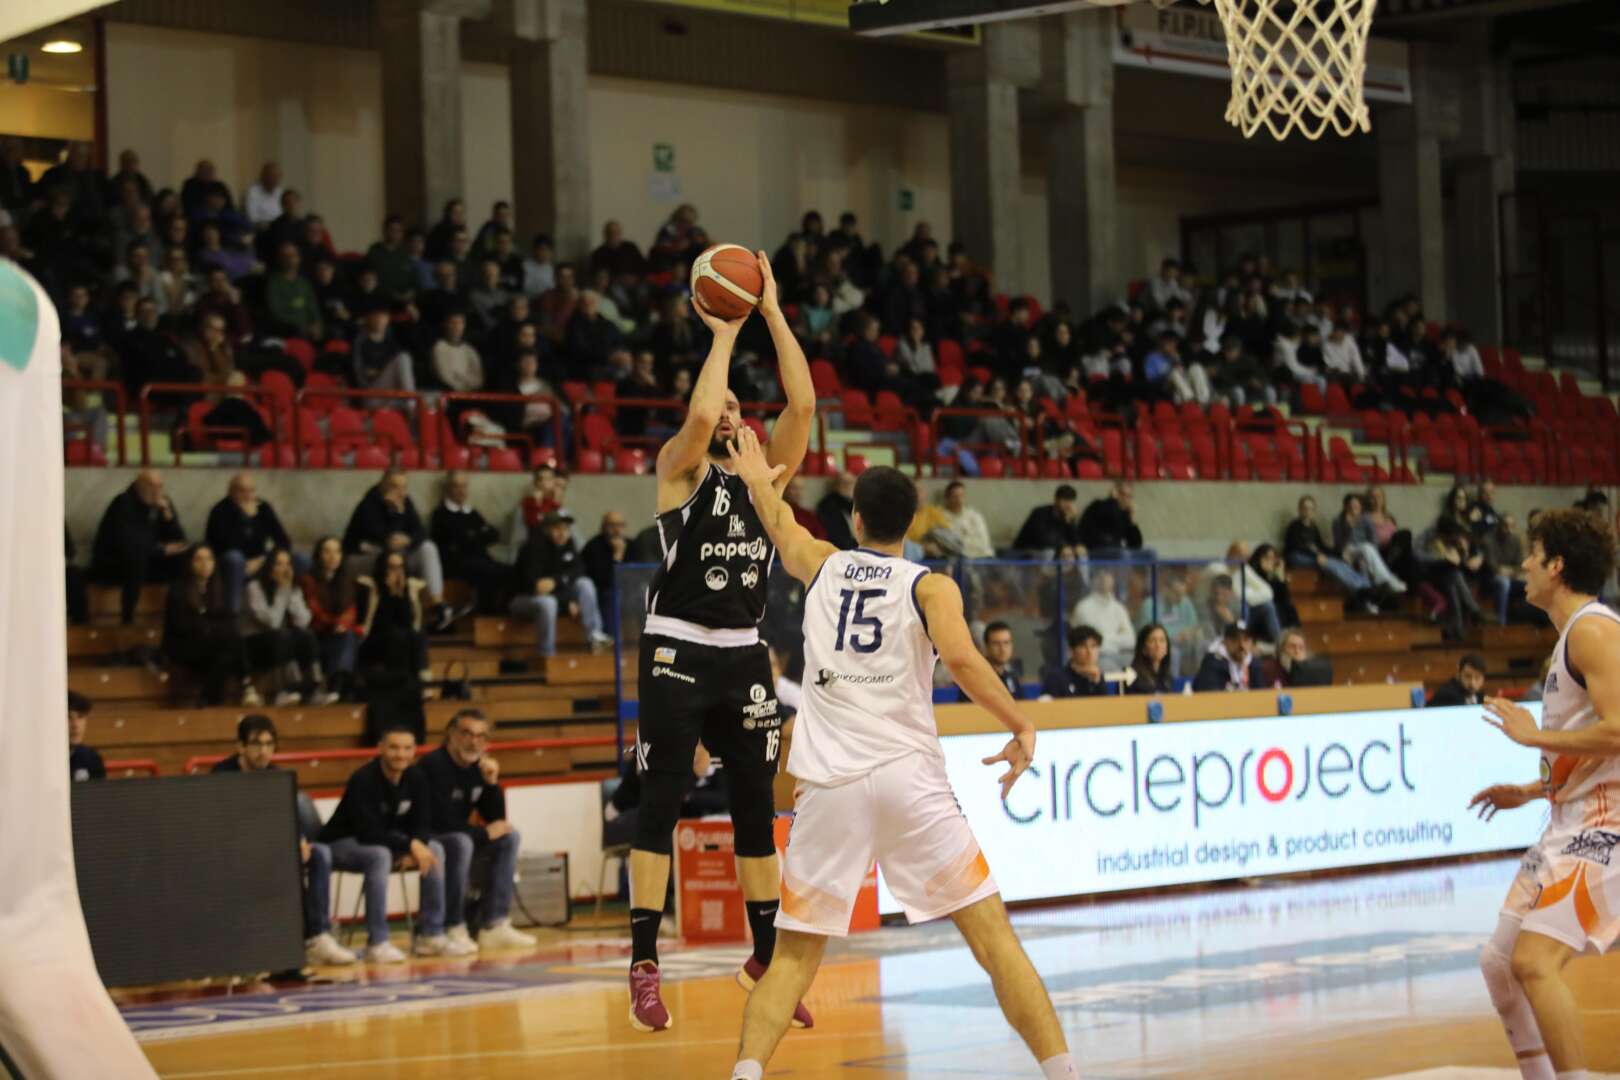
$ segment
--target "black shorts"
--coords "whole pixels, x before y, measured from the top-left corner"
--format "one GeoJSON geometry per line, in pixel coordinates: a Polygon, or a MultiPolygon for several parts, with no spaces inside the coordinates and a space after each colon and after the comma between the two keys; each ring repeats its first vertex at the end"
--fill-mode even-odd
{"type": "Polygon", "coordinates": [[[698,740],[733,775],[750,769],[776,774],[781,757],[782,713],[776,697],[767,646],[715,647],[657,635],[644,635],[640,644],[639,679],[638,763],[643,772],[691,773],[698,740]]]}

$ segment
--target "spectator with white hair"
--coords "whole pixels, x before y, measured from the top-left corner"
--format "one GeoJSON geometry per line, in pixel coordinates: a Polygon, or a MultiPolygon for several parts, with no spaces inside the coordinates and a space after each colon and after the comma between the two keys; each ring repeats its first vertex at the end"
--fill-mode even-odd
{"type": "Polygon", "coordinates": [[[1091,626],[1102,636],[1103,664],[1112,670],[1123,666],[1131,655],[1135,644],[1135,628],[1124,605],[1115,594],[1116,579],[1113,570],[1099,569],[1093,573],[1089,593],[1076,603],[1070,617],[1070,626],[1091,626]]]}

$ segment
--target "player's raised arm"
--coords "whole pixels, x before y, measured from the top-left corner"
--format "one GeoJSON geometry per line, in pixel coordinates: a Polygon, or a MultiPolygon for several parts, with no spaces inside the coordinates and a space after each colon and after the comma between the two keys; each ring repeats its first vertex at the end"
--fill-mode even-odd
{"type": "Polygon", "coordinates": [[[800,467],[806,452],[815,414],[816,396],[806,357],[780,306],[777,286],[770,261],[763,250],[756,253],[763,282],[762,294],[758,307],[769,329],[778,360],[779,377],[788,403],[774,426],[765,455],[771,465],[786,467],[775,481],[776,491],[782,491],[800,467]]]}
{"type": "Polygon", "coordinates": [[[782,558],[784,567],[796,578],[808,584],[828,557],[838,550],[834,545],[816,539],[796,521],[791,509],[780,498],[776,482],[789,471],[786,466],[769,462],[752,429],[744,426],[728,444],[733,470],[747,483],[755,510],[782,558]]]}
{"type": "Polygon", "coordinates": [[[694,295],[692,303],[699,316],[713,333],[713,342],[693,388],[683,426],[659,450],[656,461],[656,475],[660,482],[667,482],[696,470],[703,462],[715,429],[725,408],[730,364],[737,335],[747,316],[728,321],[717,318],[705,310],[694,295]]]}
{"type": "Polygon", "coordinates": [[[984,759],[985,764],[1004,760],[1010,768],[999,779],[1004,799],[1016,779],[1029,767],[1034,753],[1035,731],[1033,723],[1019,713],[1016,703],[988,662],[975,646],[965,619],[960,590],[953,580],[941,574],[927,574],[916,584],[916,596],[927,623],[927,629],[941,660],[971,700],[990,711],[1014,736],[1000,754],[984,759]]]}

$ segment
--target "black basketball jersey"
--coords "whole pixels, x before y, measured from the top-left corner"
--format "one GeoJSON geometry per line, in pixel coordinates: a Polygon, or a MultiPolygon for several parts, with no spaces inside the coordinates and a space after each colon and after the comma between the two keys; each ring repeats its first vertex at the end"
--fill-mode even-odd
{"type": "Polygon", "coordinates": [[[710,463],[695,492],[681,507],[659,514],[656,519],[663,556],[648,594],[648,615],[679,619],[708,629],[743,629],[756,627],[766,607],[768,577],[775,551],[751,501],[746,482],[710,463]]]}

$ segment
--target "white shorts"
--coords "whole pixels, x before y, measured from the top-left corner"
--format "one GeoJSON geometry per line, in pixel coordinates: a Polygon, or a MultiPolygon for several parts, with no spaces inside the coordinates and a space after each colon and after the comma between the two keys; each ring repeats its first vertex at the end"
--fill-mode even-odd
{"type": "Polygon", "coordinates": [[[841,937],[847,934],[856,897],[874,859],[911,924],[942,917],[997,893],[997,886],[969,825],[954,797],[941,758],[914,752],[887,763],[860,778],[841,785],[825,786],[801,782],[796,791],[795,815],[782,869],[781,903],[774,925],[795,931],[841,937]]]}
{"type": "Polygon", "coordinates": [[[1562,806],[1540,841],[1526,852],[1502,910],[1504,915],[1521,918],[1521,930],[1539,933],[1569,946],[1578,953],[1589,949],[1602,954],[1620,938],[1620,827],[1608,813],[1583,813],[1580,807],[1562,806]]]}

